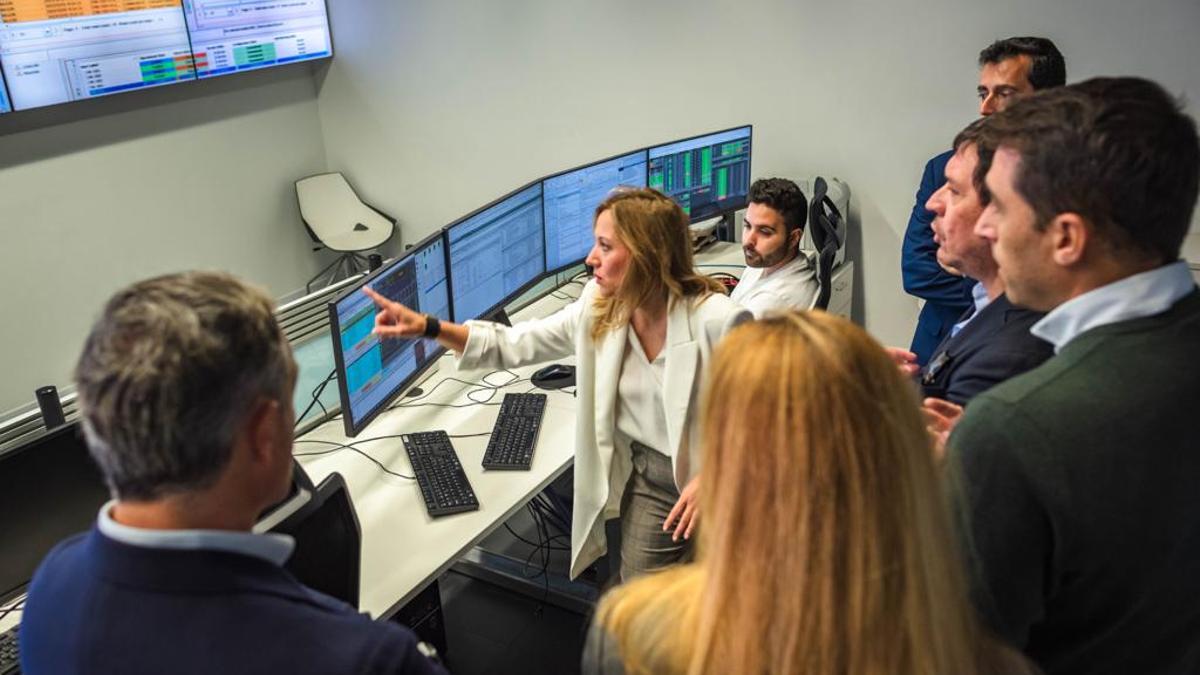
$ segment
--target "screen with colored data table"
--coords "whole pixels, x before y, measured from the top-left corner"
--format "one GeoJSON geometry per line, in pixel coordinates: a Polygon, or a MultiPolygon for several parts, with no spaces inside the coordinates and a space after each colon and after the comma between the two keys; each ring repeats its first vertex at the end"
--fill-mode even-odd
{"type": "Polygon", "coordinates": [[[240,71],[326,57],[332,54],[325,0],[184,0],[184,7],[193,47],[197,73],[200,78],[212,77],[240,71]]]}
{"type": "Polygon", "coordinates": [[[373,332],[377,308],[361,289],[365,286],[391,300],[399,302],[420,313],[431,314],[447,321],[451,318],[445,249],[441,232],[418,245],[329,304],[336,367],[347,436],[354,436],[419,376],[445,350],[433,339],[379,339],[373,332]]]}
{"type": "Polygon", "coordinates": [[[693,222],[721,215],[746,206],[750,182],[751,144],[752,127],[747,126],[709,134],[655,147],[649,149],[648,185],[672,197],[684,210],[693,222]]]}
{"type": "Polygon", "coordinates": [[[18,111],[178,83],[228,73],[331,56],[332,50],[325,0],[0,0],[0,65],[7,91],[0,95],[0,107],[18,111]]]}
{"type": "Polygon", "coordinates": [[[581,263],[587,256],[594,242],[593,223],[595,208],[617,187],[646,187],[646,150],[640,151],[594,163],[543,179],[543,191],[546,271],[553,272],[581,263]]]}
{"type": "Polygon", "coordinates": [[[190,46],[179,0],[0,0],[0,59],[13,109],[21,110],[170,84],[194,78],[190,46]]]}

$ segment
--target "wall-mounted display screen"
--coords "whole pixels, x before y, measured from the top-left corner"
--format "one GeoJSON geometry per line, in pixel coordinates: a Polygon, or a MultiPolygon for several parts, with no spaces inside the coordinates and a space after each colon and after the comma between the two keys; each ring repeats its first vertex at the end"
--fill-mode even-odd
{"type": "Polygon", "coordinates": [[[239,71],[325,57],[332,53],[325,0],[184,0],[185,15],[194,53],[197,73],[200,78],[217,76],[239,71]]]}
{"type": "Polygon", "coordinates": [[[190,45],[179,0],[0,0],[0,59],[14,110],[28,109],[194,79],[190,45]]]}
{"type": "Polygon", "coordinates": [[[0,0],[0,67],[7,85],[6,95],[0,92],[0,110],[24,110],[240,71],[330,56],[332,52],[325,0],[0,0]]]}

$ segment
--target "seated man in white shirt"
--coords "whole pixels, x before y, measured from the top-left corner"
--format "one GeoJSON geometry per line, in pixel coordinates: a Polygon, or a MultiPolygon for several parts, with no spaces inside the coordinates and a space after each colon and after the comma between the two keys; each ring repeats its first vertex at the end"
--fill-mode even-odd
{"type": "Polygon", "coordinates": [[[805,195],[793,181],[781,177],[756,180],[750,187],[748,208],[744,220],[742,243],[747,266],[731,296],[733,300],[752,312],[757,319],[770,310],[809,309],[818,291],[815,269],[800,252],[799,245],[807,219],[808,205],[805,195]]]}

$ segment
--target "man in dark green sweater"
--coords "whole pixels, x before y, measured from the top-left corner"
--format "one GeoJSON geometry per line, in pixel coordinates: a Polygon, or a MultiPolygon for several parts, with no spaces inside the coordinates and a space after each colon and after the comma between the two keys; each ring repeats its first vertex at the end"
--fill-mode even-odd
{"type": "Polygon", "coordinates": [[[1200,673],[1200,293],[1179,253],[1190,224],[1200,182],[1200,151],[1195,122],[1155,83],[1135,78],[1104,78],[1036,94],[989,118],[979,150],[993,159],[984,180],[987,205],[976,227],[990,241],[1011,301],[1049,313],[1030,330],[1055,346],[1056,356],[1037,368],[974,398],[948,440],[947,484],[958,521],[976,605],[993,631],[1022,650],[1049,674],[1200,673]]]}

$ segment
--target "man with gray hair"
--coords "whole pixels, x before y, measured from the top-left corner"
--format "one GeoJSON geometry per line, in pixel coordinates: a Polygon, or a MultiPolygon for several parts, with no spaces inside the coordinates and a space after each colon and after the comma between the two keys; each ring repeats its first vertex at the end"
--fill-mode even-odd
{"type": "Polygon", "coordinates": [[[250,533],[259,513],[286,496],[291,481],[294,414],[291,402],[297,372],[290,348],[275,319],[270,297],[226,274],[193,272],[160,277],[135,284],[113,296],[88,336],[74,375],[87,443],[115,499],[101,508],[95,528],[62,543],[46,557],[32,581],[21,628],[22,666],[27,675],[91,673],[442,673],[442,669],[422,655],[411,632],[398,625],[373,621],[343,603],[306,588],[281,567],[295,545],[289,536],[250,533]]]}

